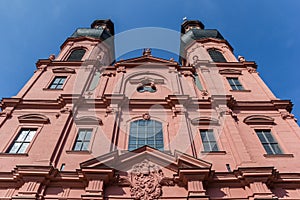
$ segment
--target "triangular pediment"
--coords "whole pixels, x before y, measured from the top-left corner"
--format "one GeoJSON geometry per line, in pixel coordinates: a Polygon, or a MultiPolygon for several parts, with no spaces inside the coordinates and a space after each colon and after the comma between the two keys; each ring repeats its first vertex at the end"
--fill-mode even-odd
{"type": "Polygon", "coordinates": [[[174,66],[179,66],[179,64],[173,60],[172,59],[168,60],[156,57],[154,57],[151,55],[142,55],[144,56],[129,59],[125,60],[118,61],[115,65],[116,66],[128,66],[145,65],[157,65],[174,66]]]}
{"type": "Polygon", "coordinates": [[[114,151],[104,155],[91,159],[80,164],[80,168],[96,168],[94,169],[103,168],[111,168],[115,169],[119,171],[126,171],[132,168],[136,163],[140,163],[146,160],[168,169],[176,173],[180,169],[211,169],[211,163],[201,160],[175,150],[174,154],[165,153],[148,146],[144,146],[132,151],[114,151]]]}

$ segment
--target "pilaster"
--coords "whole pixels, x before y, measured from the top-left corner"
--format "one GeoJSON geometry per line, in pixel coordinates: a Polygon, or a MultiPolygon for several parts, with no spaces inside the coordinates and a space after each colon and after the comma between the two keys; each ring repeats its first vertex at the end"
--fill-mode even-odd
{"type": "Polygon", "coordinates": [[[243,183],[249,187],[252,194],[249,197],[249,199],[258,200],[264,200],[273,199],[271,200],[278,199],[272,193],[270,189],[269,189],[267,185],[274,177],[275,169],[272,167],[252,167],[248,168],[244,167],[246,168],[239,168],[238,170],[240,174],[238,177],[243,183]]]}
{"type": "Polygon", "coordinates": [[[179,179],[181,180],[187,185],[188,193],[187,199],[192,200],[209,200],[209,196],[206,195],[206,191],[204,187],[204,181],[208,179],[208,176],[210,172],[210,169],[206,168],[202,168],[204,169],[179,169],[179,179]]]}
{"type": "Polygon", "coordinates": [[[82,169],[82,177],[80,178],[86,179],[87,183],[87,185],[85,189],[85,194],[83,194],[81,195],[82,199],[91,200],[103,200],[104,198],[103,194],[104,190],[104,183],[107,183],[112,178],[113,174],[114,173],[112,169],[82,169]]]}
{"type": "Polygon", "coordinates": [[[18,192],[17,195],[13,196],[12,199],[30,199],[34,200],[38,199],[42,199],[42,196],[45,189],[45,185],[47,185],[47,181],[50,177],[51,176],[55,175],[56,171],[52,166],[17,166],[15,170],[15,176],[23,182],[22,186],[20,187],[18,192]]]}

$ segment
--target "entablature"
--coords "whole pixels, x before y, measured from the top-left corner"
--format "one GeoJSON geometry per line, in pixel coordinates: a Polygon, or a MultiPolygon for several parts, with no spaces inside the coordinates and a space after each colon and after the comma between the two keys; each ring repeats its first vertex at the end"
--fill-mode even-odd
{"type": "Polygon", "coordinates": [[[187,45],[185,46],[184,50],[186,51],[192,46],[196,43],[201,43],[203,44],[211,42],[216,43],[221,43],[225,44],[229,48],[232,53],[234,49],[233,48],[228,41],[224,39],[210,38],[204,38],[202,39],[196,39],[191,42],[187,45]]]}
{"type": "Polygon", "coordinates": [[[239,101],[233,100],[235,101],[231,101],[228,106],[233,110],[273,110],[284,109],[288,111],[289,112],[291,112],[293,104],[292,103],[290,100],[280,100],[262,101],[239,101]]]}

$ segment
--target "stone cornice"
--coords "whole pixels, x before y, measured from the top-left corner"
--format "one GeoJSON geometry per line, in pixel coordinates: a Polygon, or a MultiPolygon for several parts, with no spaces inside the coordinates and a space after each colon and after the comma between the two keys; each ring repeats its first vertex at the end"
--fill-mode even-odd
{"type": "Polygon", "coordinates": [[[66,104],[70,104],[75,103],[79,100],[84,104],[89,105],[94,105],[99,108],[104,107],[112,103],[116,104],[120,104],[126,103],[131,105],[147,107],[147,105],[151,105],[154,103],[160,103],[161,105],[172,106],[179,104],[189,107],[204,108],[208,108],[215,107],[221,104],[225,104],[232,110],[275,110],[284,109],[291,113],[293,105],[290,100],[282,100],[260,101],[238,101],[234,99],[231,95],[213,95],[207,99],[199,99],[195,98],[191,99],[188,95],[169,95],[164,99],[129,99],[122,94],[106,94],[103,98],[93,99],[81,99],[80,95],[70,94],[61,94],[57,100],[42,100],[34,99],[36,100],[28,99],[23,100],[20,98],[2,98],[1,105],[2,109],[9,107],[29,108],[48,109],[52,108],[57,109],[63,108],[66,104]]]}
{"type": "Polygon", "coordinates": [[[234,101],[230,101],[228,105],[233,111],[234,109],[241,110],[273,110],[284,109],[288,111],[289,112],[291,112],[293,105],[291,101],[289,100],[280,100],[262,101],[240,101],[232,100],[234,101]]]}
{"type": "Polygon", "coordinates": [[[154,66],[161,67],[172,66],[179,67],[179,63],[178,63],[173,60],[167,60],[160,58],[154,57],[151,55],[144,55],[142,56],[130,59],[124,60],[119,61],[114,64],[115,68],[116,68],[120,66],[130,67],[141,66],[149,66],[149,65],[153,67],[154,66]]]}
{"type": "Polygon", "coordinates": [[[223,68],[228,69],[226,68],[241,69],[248,69],[249,67],[255,69],[255,70],[257,69],[257,65],[254,61],[236,62],[224,62],[222,63],[212,62],[204,60],[202,62],[201,60],[197,62],[196,68],[200,66],[214,67],[223,68]]]}
{"type": "Polygon", "coordinates": [[[226,44],[230,49],[231,51],[235,50],[233,48],[228,41],[224,39],[208,38],[202,38],[204,39],[200,39],[194,40],[186,46],[185,45],[184,50],[187,51],[187,49],[188,49],[193,45],[196,43],[207,43],[209,42],[222,43],[226,44]]]}
{"type": "Polygon", "coordinates": [[[65,42],[60,46],[60,49],[63,49],[66,44],[70,42],[76,42],[83,41],[87,40],[91,42],[98,42],[96,43],[103,41],[101,40],[102,39],[89,37],[83,36],[79,37],[71,37],[67,38],[65,42]]]}
{"type": "MultiPolygon", "coordinates": [[[[179,152],[174,154],[175,156],[165,154],[161,152],[157,155],[148,147],[146,147],[151,155],[165,159],[170,162],[179,167],[176,174],[174,174],[174,179],[175,183],[182,182],[187,185],[190,181],[202,181],[207,186],[213,184],[214,186],[228,186],[232,185],[239,186],[247,186],[250,184],[259,182],[274,187],[278,186],[293,187],[300,184],[300,173],[280,173],[273,167],[241,167],[231,172],[216,172],[211,169],[211,164],[201,160],[192,158],[189,156],[179,152]],[[190,167],[180,167],[179,166],[181,162],[190,163],[190,167]]],[[[83,166],[75,171],[59,171],[51,166],[23,165],[16,166],[16,168],[10,172],[0,172],[0,188],[14,187],[17,186],[19,187],[27,181],[41,183],[53,186],[86,187],[88,181],[100,180],[107,184],[111,184],[114,179],[115,181],[115,170],[107,167],[103,168],[98,165],[102,162],[97,159],[86,161],[87,166],[83,166]]],[[[111,155],[112,159],[125,159],[124,161],[127,162],[127,156],[119,155],[119,158],[117,158],[115,153],[111,155]]],[[[135,152],[136,154],[142,153],[143,147],[135,152]]],[[[129,185],[120,183],[122,187],[129,187],[129,185]]],[[[136,155],[134,154],[131,159],[135,160],[136,155]]],[[[173,182],[173,179],[168,181],[173,182]]],[[[102,158],[107,159],[107,157],[102,158]]]]}

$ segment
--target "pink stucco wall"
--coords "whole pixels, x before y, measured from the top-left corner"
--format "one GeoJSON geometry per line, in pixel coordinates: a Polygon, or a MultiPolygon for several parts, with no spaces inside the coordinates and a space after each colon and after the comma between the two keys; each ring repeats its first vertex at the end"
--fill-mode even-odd
{"type": "MultiPolygon", "coordinates": [[[[133,192],[135,175],[131,167],[146,160],[159,171],[149,171],[155,183],[149,188],[158,187],[159,195],[148,191],[148,199],[164,198],[171,199],[272,199],[277,196],[281,199],[300,199],[300,157],[299,152],[300,130],[294,118],[290,113],[291,105],[290,101],[278,100],[261,79],[257,71],[255,62],[236,60],[231,48],[225,40],[208,39],[196,41],[185,48],[184,66],[172,60],[157,58],[149,52],[137,58],[119,61],[110,67],[108,60],[109,48],[96,39],[86,38],[70,38],[61,46],[61,51],[54,60],[48,59],[39,61],[32,77],[15,97],[3,99],[1,104],[3,110],[0,116],[1,135],[0,152],[0,199],[102,199],[123,199],[138,198],[133,192]],[[149,120],[146,116],[162,123],[164,153],[146,146],[131,152],[127,153],[130,128],[130,123],[136,120],[149,120]],[[37,132],[25,153],[19,154],[8,153],[9,148],[22,128],[36,128],[37,132]],[[270,130],[283,153],[268,156],[256,134],[257,130],[270,130]],[[87,151],[74,151],[73,148],[79,128],[92,128],[92,134],[87,151]],[[199,130],[213,129],[219,151],[204,152],[199,130]],[[81,61],[66,62],[72,48],[85,47],[86,53],[81,61]],[[226,59],[227,63],[215,63],[210,59],[207,49],[212,48],[220,49],[226,59]],[[58,90],[47,89],[56,76],[63,76],[67,77],[62,89],[58,90]],[[239,91],[232,91],[226,77],[238,78],[245,90],[239,91]],[[139,85],[153,83],[158,91],[153,93],[147,92],[141,93],[136,90],[139,85]],[[97,69],[99,81],[95,88],[87,90],[97,69]],[[199,91],[194,82],[195,73],[197,73],[203,89],[199,91]],[[196,63],[192,60],[196,54],[200,58],[196,63]]],[[[142,181],[151,176],[143,174],[142,181]]]]}

